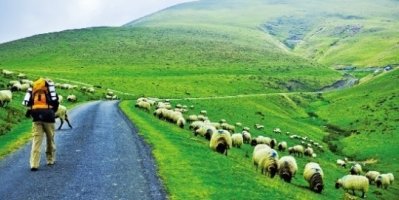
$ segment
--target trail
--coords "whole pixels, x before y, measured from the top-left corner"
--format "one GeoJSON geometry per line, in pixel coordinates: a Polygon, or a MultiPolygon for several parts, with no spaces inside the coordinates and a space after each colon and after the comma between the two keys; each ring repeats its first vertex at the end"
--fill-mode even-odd
{"type": "Polygon", "coordinates": [[[46,166],[44,148],[46,142],[43,142],[42,156],[39,171],[31,172],[29,165],[30,144],[0,161],[0,199],[8,200],[21,199],[149,199],[166,199],[166,194],[157,175],[150,148],[141,139],[132,125],[119,110],[117,101],[98,101],[80,105],[68,114],[74,129],[69,129],[65,124],[62,130],[56,132],[57,160],[55,166],[46,166]]]}

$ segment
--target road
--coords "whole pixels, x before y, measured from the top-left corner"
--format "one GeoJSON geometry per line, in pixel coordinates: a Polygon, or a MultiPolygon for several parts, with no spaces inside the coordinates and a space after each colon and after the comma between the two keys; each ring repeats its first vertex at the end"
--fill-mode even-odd
{"type": "Polygon", "coordinates": [[[11,155],[0,161],[0,200],[25,199],[91,199],[166,199],[166,194],[156,172],[156,168],[151,154],[151,150],[137,134],[134,127],[119,110],[117,101],[98,101],[82,105],[69,112],[69,117],[74,128],[70,129],[65,123],[62,130],[56,132],[57,160],[55,166],[46,166],[44,150],[45,142],[43,144],[41,163],[38,171],[31,173],[29,165],[30,143],[11,155]]]}

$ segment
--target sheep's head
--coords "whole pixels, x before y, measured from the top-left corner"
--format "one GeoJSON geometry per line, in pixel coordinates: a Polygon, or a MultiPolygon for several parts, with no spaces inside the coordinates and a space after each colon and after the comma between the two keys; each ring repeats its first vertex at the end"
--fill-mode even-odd
{"type": "Polygon", "coordinates": [[[315,173],[311,178],[310,183],[311,181],[311,189],[316,192],[320,194],[324,187],[324,186],[321,174],[319,173],[315,173]]]}
{"type": "Polygon", "coordinates": [[[380,188],[382,186],[382,182],[380,176],[378,176],[375,182],[378,188],[380,188]]]}
{"type": "Polygon", "coordinates": [[[208,140],[210,140],[213,134],[213,130],[211,129],[207,129],[206,133],[205,134],[205,138],[208,140]]]}
{"type": "Polygon", "coordinates": [[[335,188],[338,189],[342,186],[342,182],[341,179],[339,179],[336,181],[335,188]]]}
{"type": "Polygon", "coordinates": [[[270,173],[270,177],[273,178],[275,178],[273,177],[277,174],[278,168],[278,167],[277,163],[273,163],[273,164],[269,166],[268,170],[270,173]]]}
{"type": "Polygon", "coordinates": [[[256,146],[257,144],[257,140],[256,139],[252,139],[251,142],[251,146],[256,146]]]}
{"type": "Polygon", "coordinates": [[[225,154],[227,150],[227,144],[225,140],[223,139],[224,140],[219,140],[216,147],[216,150],[218,153],[225,154]]]}
{"type": "Polygon", "coordinates": [[[272,139],[270,143],[270,146],[273,150],[276,144],[276,140],[274,139],[272,139]]]}
{"type": "Polygon", "coordinates": [[[283,169],[280,173],[280,177],[285,181],[289,183],[291,182],[292,176],[290,172],[286,169],[283,169]]]}

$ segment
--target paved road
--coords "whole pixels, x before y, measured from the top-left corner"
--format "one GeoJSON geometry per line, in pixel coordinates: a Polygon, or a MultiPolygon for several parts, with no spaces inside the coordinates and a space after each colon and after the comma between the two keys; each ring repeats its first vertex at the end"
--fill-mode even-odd
{"type": "Polygon", "coordinates": [[[92,102],[78,107],[68,114],[74,129],[69,129],[65,123],[63,129],[56,132],[57,160],[55,166],[46,166],[44,150],[42,148],[42,157],[39,172],[30,172],[29,161],[30,143],[18,151],[0,162],[0,200],[25,199],[85,199],[89,200],[100,199],[165,199],[166,195],[155,172],[155,166],[148,146],[137,136],[134,126],[119,112],[116,100],[105,102],[92,102]]]}

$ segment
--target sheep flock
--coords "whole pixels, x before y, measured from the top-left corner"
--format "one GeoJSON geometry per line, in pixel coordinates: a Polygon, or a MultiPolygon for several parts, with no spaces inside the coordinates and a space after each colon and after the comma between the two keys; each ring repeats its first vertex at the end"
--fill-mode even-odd
{"type": "MultiPolygon", "coordinates": [[[[170,100],[163,100],[156,98],[149,98],[141,97],[136,100],[135,107],[152,114],[159,119],[176,125],[181,128],[186,128],[192,132],[195,137],[202,137],[209,142],[209,146],[210,150],[223,155],[228,156],[228,151],[233,148],[242,148],[243,144],[253,146],[252,162],[256,170],[272,179],[277,175],[283,181],[289,183],[295,178],[298,171],[303,170],[303,176],[308,185],[309,190],[321,194],[324,188],[324,177],[329,175],[324,173],[321,166],[317,161],[318,154],[324,153],[324,147],[321,143],[311,139],[311,138],[285,132],[286,136],[293,140],[298,141],[288,146],[287,141],[277,141],[273,136],[273,134],[283,135],[283,131],[279,128],[274,128],[269,135],[259,135],[255,137],[251,134],[251,130],[250,126],[244,126],[242,122],[231,123],[224,119],[213,121],[209,118],[207,110],[202,110],[197,114],[189,114],[194,107],[180,104],[173,106],[170,100]],[[312,160],[302,167],[297,165],[297,159],[301,159],[312,160]],[[284,153],[287,149],[289,155],[279,158],[279,152],[284,153]]],[[[362,167],[362,163],[356,163],[345,158],[344,160],[338,159],[335,167],[338,169],[347,167],[351,163],[351,168],[341,177],[336,177],[336,188],[342,188],[349,193],[350,191],[354,196],[356,191],[362,191],[361,197],[365,197],[370,183],[375,183],[377,187],[386,188],[393,182],[394,178],[393,173],[381,174],[379,172],[371,171],[363,175],[362,167]]],[[[254,128],[259,131],[265,132],[265,126],[261,124],[253,124],[254,128]]]]}

